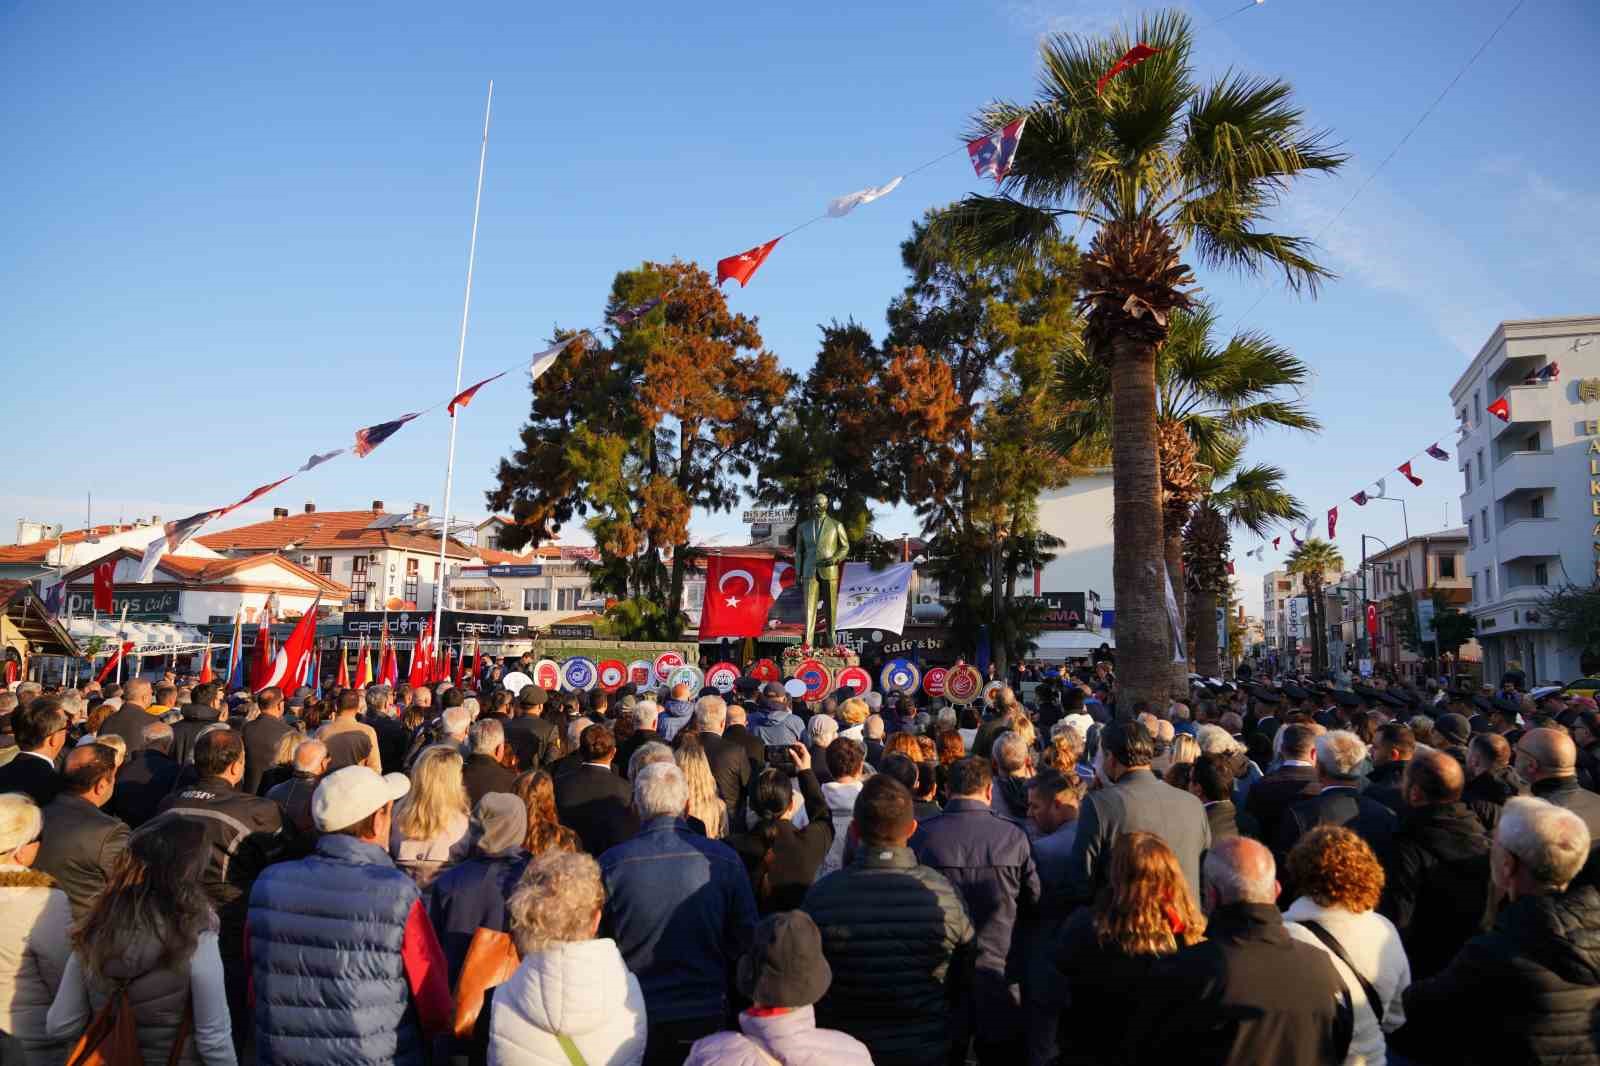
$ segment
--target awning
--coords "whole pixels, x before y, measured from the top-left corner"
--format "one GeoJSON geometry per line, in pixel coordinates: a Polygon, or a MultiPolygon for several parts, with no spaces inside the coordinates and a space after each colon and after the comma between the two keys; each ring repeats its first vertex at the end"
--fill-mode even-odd
{"type": "Polygon", "coordinates": [[[68,621],[68,631],[80,645],[98,637],[103,642],[103,650],[109,651],[119,642],[133,642],[135,655],[156,655],[171,654],[203,648],[211,644],[203,631],[187,624],[155,621],[120,621],[110,618],[78,618],[68,621]]]}
{"type": "Polygon", "coordinates": [[[1103,630],[1099,631],[1042,631],[1036,639],[1038,657],[1046,658],[1066,656],[1077,657],[1085,656],[1105,644],[1114,649],[1116,645],[1114,635],[1103,630]]]}
{"type": "Polygon", "coordinates": [[[0,625],[4,643],[27,642],[24,651],[31,649],[33,653],[55,655],[78,655],[79,650],[59,620],[53,617],[29,584],[21,581],[0,581],[0,614],[4,620],[0,625]]]}

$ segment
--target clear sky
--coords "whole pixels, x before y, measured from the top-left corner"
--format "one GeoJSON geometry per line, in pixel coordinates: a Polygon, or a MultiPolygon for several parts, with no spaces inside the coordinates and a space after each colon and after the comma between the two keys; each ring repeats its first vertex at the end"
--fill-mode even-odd
{"type": "MultiPolygon", "coordinates": [[[[937,0],[867,4],[212,4],[115,5],[25,0],[0,6],[0,204],[0,367],[7,394],[0,542],[18,517],[77,523],[92,490],[97,521],[155,511],[169,518],[223,503],[350,438],[354,429],[430,404],[451,392],[484,89],[497,83],[466,371],[468,382],[540,348],[554,327],[594,324],[616,270],[677,255],[709,267],[816,214],[829,198],[901,173],[953,146],[968,114],[987,99],[1031,94],[1041,33],[1099,30],[1141,8],[1070,0],[937,0]]],[[[1447,389],[1499,319],[1600,311],[1600,142],[1594,137],[1600,16],[1591,0],[1527,0],[1507,28],[1322,242],[1339,279],[1311,302],[1264,281],[1202,274],[1225,319],[1267,331],[1317,368],[1310,402],[1327,427],[1319,439],[1266,438],[1253,453],[1289,468],[1292,488],[1320,512],[1436,439],[1454,451],[1447,389]]],[[[1318,233],[1509,10],[1513,0],[1269,1],[1198,30],[1198,56],[1211,73],[1229,66],[1290,78],[1313,123],[1331,128],[1354,155],[1344,177],[1296,188],[1282,214],[1299,232],[1318,233]]],[[[904,283],[897,246],[921,211],[982,186],[956,156],[913,177],[886,199],[788,238],[731,306],[757,316],[769,347],[794,369],[810,365],[819,323],[853,316],[881,335],[885,305],[904,283]]],[[[436,412],[361,461],[345,457],[289,484],[244,517],[313,500],[323,509],[441,502],[447,420],[436,412]]],[[[494,463],[513,446],[528,400],[515,376],[480,393],[460,424],[456,508],[481,515],[494,463]]],[[[1413,533],[1459,520],[1455,466],[1424,460],[1425,487],[1405,490],[1413,533]]],[[[1342,508],[1340,546],[1359,555],[1359,532],[1398,536],[1399,507],[1342,508]]],[[[1232,0],[1195,0],[1196,20],[1215,20],[1240,6],[1232,0]]],[[[1259,566],[1239,567],[1252,613],[1259,609],[1259,566]]],[[[702,517],[697,534],[731,533],[738,516],[702,517]]],[[[912,529],[910,516],[893,512],[878,523],[886,535],[912,529]]]]}

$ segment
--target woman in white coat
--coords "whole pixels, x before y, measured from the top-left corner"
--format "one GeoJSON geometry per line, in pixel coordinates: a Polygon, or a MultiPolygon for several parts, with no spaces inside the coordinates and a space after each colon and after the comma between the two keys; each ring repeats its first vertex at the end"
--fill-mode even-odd
{"type": "Polygon", "coordinates": [[[646,1009],[638,980],[627,968],[613,939],[595,939],[605,898],[598,863],[585,853],[551,852],[532,860],[508,903],[511,933],[523,960],[513,975],[493,990],[488,1053],[489,1066],[567,1066],[580,1061],[589,1066],[639,1066],[646,1046],[646,1009]]]}
{"type": "Polygon", "coordinates": [[[28,796],[18,793],[0,794],[0,1062],[42,1066],[60,1066],[70,1046],[46,1035],[46,1016],[60,984],[71,950],[69,935],[71,916],[67,898],[49,876],[29,869],[37,853],[42,821],[41,811],[28,796]]]}

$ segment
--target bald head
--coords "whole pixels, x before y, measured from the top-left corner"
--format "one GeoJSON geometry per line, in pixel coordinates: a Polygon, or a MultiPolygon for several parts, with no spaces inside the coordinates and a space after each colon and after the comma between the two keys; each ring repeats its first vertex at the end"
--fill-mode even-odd
{"type": "Polygon", "coordinates": [[[1531,782],[1545,779],[1574,776],[1576,764],[1576,745],[1564,731],[1548,728],[1528,730],[1516,745],[1516,761],[1518,770],[1531,782]]]}
{"type": "Polygon", "coordinates": [[[322,773],[328,758],[327,750],[323,742],[313,739],[309,739],[299,743],[295,750],[294,765],[296,770],[311,773],[322,773]]]}
{"type": "Polygon", "coordinates": [[[1406,801],[1411,807],[1424,807],[1456,802],[1461,798],[1465,783],[1464,772],[1459,762],[1451,755],[1434,750],[1420,752],[1408,763],[1404,776],[1403,784],[1406,801]]]}
{"type": "Polygon", "coordinates": [[[675,700],[687,700],[690,695],[690,690],[687,684],[680,683],[674,685],[671,690],[671,698],[675,700]]]}
{"type": "Polygon", "coordinates": [[[150,682],[142,678],[134,678],[125,683],[123,694],[123,703],[146,707],[150,706],[152,701],[152,688],[150,682]]]}
{"type": "Polygon", "coordinates": [[[1270,851],[1260,843],[1247,837],[1235,837],[1216,843],[1205,855],[1203,880],[1206,885],[1208,910],[1234,903],[1274,904],[1279,893],[1274,860],[1270,851]]]}

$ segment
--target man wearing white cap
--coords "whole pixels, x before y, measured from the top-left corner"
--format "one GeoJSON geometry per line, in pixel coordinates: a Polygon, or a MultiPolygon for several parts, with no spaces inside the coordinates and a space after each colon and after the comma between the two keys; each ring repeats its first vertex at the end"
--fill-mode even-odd
{"type": "Polygon", "coordinates": [[[445,958],[413,880],[393,864],[387,850],[392,802],[410,791],[403,774],[380,775],[365,766],[354,764],[324,776],[311,799],[312,820],[322,834],[311,857],[270,866],[258,877],[251,895],[246,940],[252,971],[258,1060],[285,1066],[324,1066],[332,1061],[353,1066],[424,1063],[431,1039],[452,1029],[453,1007],[445,958]]]}

